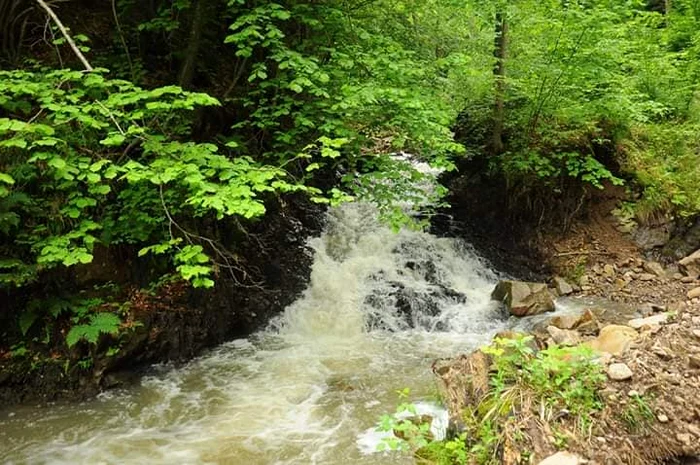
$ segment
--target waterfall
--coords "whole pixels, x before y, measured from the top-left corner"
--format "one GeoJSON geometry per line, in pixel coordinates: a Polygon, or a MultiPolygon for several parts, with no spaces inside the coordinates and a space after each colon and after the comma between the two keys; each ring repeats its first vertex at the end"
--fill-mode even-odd
{"type": "Polygon", "coordinates": [[[506,324],[489,296],[498,276],[466,243],[407,229],[396,234],[378,221],[375,209],[366,203],[349,203],[330,211],[324,234],[310,241],[315,253],[310,282],[305,292],[264,330],[248,338],[227,343],[180,367],[158,366],[133,389],[106,392],[90,402],[38,408],[20,408],[0,414],[0,462],[11,464],[335,464],[373,464],[412,463],[410,455],[374,453],[373,427],[381,414],[394,410],[397,389],[410,388],[415,398],[430,401],[436,395],[430,367],[432,360],[469,351],[486,342],[506,324]]]}

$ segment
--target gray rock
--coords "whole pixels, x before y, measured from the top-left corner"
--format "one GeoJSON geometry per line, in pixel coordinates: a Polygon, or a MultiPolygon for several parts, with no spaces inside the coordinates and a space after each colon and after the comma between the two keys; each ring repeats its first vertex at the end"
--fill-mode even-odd
{"type": "Polygon", "coordinates": [[[639,318],[631,320],[627,323],[628,326],[635,329],[639,329],[645,326],[654,327],[662,324],[666,322],[669,318],[670,314],[666,313],[662,313],[656,315],[644,318],[639,318]]]}
{"type": "Polygon", "coordinates": [[[680,269],[688,276],[697,279],[700,275],[700,249],[689,255],[678,262],[680,269]]]}
{"type": "Polygon", "coordinates": [[[658,277],[664,277],[666,273],[663,267],[660,263],[652,261],[644,262],[643,269],[648,272],[655,275],[658,277]]]}
{"type": "Polygon", "coordinates": [[[624,363],[614,363],[608,366],[607,373],[609,378],[615,381],[622,381],[627,380],[632,378],[633,374],[632,370],[624,363]]]}
{"type": "Polygon", "coordinates": [[[573,346],[578,345],[581,341],[580,335],[576,331],[557,328],[556,326],[548,326],[546,330],[556,344],[567,346],[573,346]]]}
{"type": "Polygon", "coordinates": [[[535,315],[554,310],[554,301],[545,283],[536,283],[516,281],[502,281],[498,283],[491,296],[493,300],[497,300],[503,302],[510,313],[515,316],[524,316],[535,315]]]}
{"type": "Polygon", "coordinates": [[[560,296],[568,295],[574,292],[573,287],[563,278],[557,276],[553,278],[554,285],[557,292],[560,296]]]}
{"type": "Polygon", "coordinates": [[[667,244],[671,237],[671,233],[673,228],[673,224],[663,224],[656,226],[640,226],[634,233],[633,237],[636,243],[645,250],[650,250],[658,247],[662,247],[667,244]]]}

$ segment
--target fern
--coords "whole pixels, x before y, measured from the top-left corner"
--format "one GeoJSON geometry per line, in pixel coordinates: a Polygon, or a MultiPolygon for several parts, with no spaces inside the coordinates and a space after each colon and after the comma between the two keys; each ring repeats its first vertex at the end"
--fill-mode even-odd
{"type": "Polygon", "coordinates": [[[90,316],[90,323],[77,325],[72,327],[66,337],[66,342],[69,348],[73,347],[77,343],[82,340],[92,344],[96,344],[101,334],[109,334],[116,335],[121,324],[121,319],[116,315],[109,313],[98,313],[90,316]]]}

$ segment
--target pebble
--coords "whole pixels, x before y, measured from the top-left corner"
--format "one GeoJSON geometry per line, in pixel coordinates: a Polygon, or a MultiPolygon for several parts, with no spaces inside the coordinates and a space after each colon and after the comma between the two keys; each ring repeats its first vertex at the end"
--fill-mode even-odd
{"type": "Polygon", "coordinates": [[[677,433],[676,438],[682,443],[688,445],[691,443],[692,438],[690,434],[686,433],[677,433]]]}
{"type": "Polygon", "coordinates": [[[614,363],[608,366],[607,373],[611,380],[619,381],[624,381],[632,378],[633,374],[632,370],[624,363],[614,363]]]}
{"type": "Polygon", "coordinates": [[[665,414],[661,414],[657,416],[658,421],[662,423],[667,423],[669,420],[668,416],[665,415],[665,414]]]}
{"type": "Polygon", "coordinates": [[[694,278],[689,276],[684,276],[686,277],[681,278],[681,282],[685,284],[693,283],[695,280],[694,278]]]}
{"type": "Polygon", "coordinates": [[[692,331],[694,336],[699,339],[700,339],[700,330],[696,330],[698,329],[692,331]]]}
{"type": "Polygon", "coordinates": [[[663,313],[659,314],[645,318],[641,318],[630,320],[627,325],[635,329],[639,329],[645,326],[654,327],[666,322],[671,315],[667,313],[663,313]]]}
{"type": "Polygon", "coordinates": [[[653,274],[647,273],[643,273],[639,275],[638,278],[641,281],[650,281],[654,280],[656,276],[653,274]]]}
{"type": "Polygon", "coordinates": [[[649,273],[653,274],[659,277],[665,276],[665,271],[663,267],[660,263],[651,261],[649,262],[644,262],[643,269],[649,273]]]}
{"type": "Polygon", "coordinates": [[[688,299],[691,299],[700,298],[700,287],[697,287],[693,289],[689,291],[688,291],[687,295],[688,299]]]}
{"type": "Polygon", "coordinates": [[[539,465],[577,465],[586,463],[586,461],[576,455],[569,452],[564,452],[562,451],[548,457],[540,462],[539,461],[539,465]]]}
{"type": "Polygon", "coordinates": [[[568,346],[575,346],[581,342],[579,334],[576,331],[557,328],[556,326],[548,326],[546,329],[547,331],[557,345],[558,344],[568,346]]]}
{"type": "Polygon", "coordinates": [[[700,369],[700,357],[694,356],[690,355],[692,356],[689,356],[689,368],[694,369],[700,369]]]}

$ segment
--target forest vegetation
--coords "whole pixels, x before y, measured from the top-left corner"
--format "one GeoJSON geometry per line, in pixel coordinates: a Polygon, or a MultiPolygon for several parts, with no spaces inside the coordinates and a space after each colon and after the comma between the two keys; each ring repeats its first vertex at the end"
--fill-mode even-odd
{"type": "Polygon", "coordinates": [[[212,289],[225,276],[243,285],[254,285],[236,247],[251,225],[266,221],[270,203],[294,194],[322,205],[369,198],[393,226],[423,227],[429,212],[417,223],[401,211],[398,201],[427,194],[414,186],[423,174],[389,154],[404,151],[447,171],[474,165],[485,176],[505,182],[503,195],[545,203],[578,189],[622,185],[634,193],[624,207],[642,223],[658,218],[691,219],[700,214],[700,0],[490,0],[479,2],[468,0],[147,0],[0,0],[0,254],[1,344],[10,358],[42,351],[75,364],[107,334],[115,339],[137,327],[117,282],[84,283],[74,273],[92,263],[99,250],[112,251],[142,269],[137,285],[155,290],[164,282],[183,281],[196,288],[212,289]]]}

